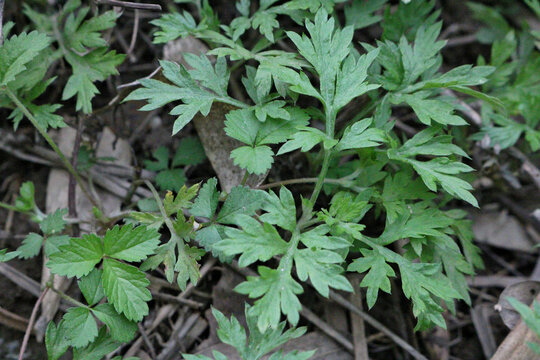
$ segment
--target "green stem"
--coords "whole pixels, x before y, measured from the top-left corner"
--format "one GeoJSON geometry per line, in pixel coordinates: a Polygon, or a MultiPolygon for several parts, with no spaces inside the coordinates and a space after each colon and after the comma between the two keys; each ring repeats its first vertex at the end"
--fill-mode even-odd
{"type": "Polygon", "coordinates": [[[75,170],[70,162],[62,152],[58,146],[41,126],[37,121],[33,115],[26,107],[18,98],[9,87],[6,86],[3,88],[8,96],[23,113],[51,147],[55,151],[66,168],[71,175],[73,175],[79,186],[88,199],[91,201],[94,206],[99,207],[95,199],[91,196],[78,172],[75,170]]]}
{"type": "Polygon", "coordinates": [[[53,284],[50,282],[46,282],[46,287],[58,294],[60,297],[69,302],[77,306],[82,307],[88,309],[90,309],[90,307],[82,303],[68,295],[61,291],[53,287],[53,284]]]}
{"type": "Polygon", "coordinates": [[[0,200],[0,208],[3,208],[10,211],[14,211],[18,212],[21,211],[16,208],[16,207],[4,202],[1,202],[0,200]]]}
{"type": "MultiPolygon", "coordinates": [[[[324,156],[322,166],[314,189],[312,194],[310,198],[310,202],[309,209],[306,209],[306,215],[311,212],[323,186],[328,170],[330,164],[330,160],[332,156],[332,149],[324,149],[324,156]]],[[[326,121],[326,134],[329,138],[333,139],[334,137],[336,114],[332,107],[328,107],[325,109],[326,121]]]]}
{"type": "Polygon", "coordinates": [[[241,186],[244,186],[246,183],[248,179],[249,175],[247,171],[248,170],[245,170],[243,178],[241,182],[241,186]]]}
{"type": "Polygon", "coordinates": [[[239,108],[247,108],[251,106],[239,100],[237,100],[231,97],[219,97],[217,100],[217,101],[235,106],[239,108]]]}

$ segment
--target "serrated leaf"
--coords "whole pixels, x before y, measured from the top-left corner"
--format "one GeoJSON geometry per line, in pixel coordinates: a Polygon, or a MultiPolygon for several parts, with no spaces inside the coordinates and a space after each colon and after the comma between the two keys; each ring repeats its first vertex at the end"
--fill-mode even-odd
{"type": "Polygon", "coordinates": [[[91,306],[95,305],[103,299],[105,295],[102,284],[102,270],[100,269],[94,268],[89,274],[83,277],[78,281],[78,285],[87,303],[91,306]]]}
{"type": "Polygon", "coordinates": [[[301,305],[298,299],[297,295],[303,292],[302,286],[292,278],[289,273],[283,272],[266,267],[262,266],[258,268],[260,277],[248,277],[246,282],[242,283],[235,288],[238,293],[249,295],[250,298],[262,297],[255,301],[255,305],[251,309],[251,313],[257,317],[257,325],[260,332],[265,332],[268,327],[277,328],[282,313],[286,315],[290,323],[294,325],[298,323],[301,305]]]}
{"type": "Polygon", "coordinates": [[[26,69],[25,65],[32,61],[40,52],[49,46],[50,42],[50,38],[47,36],[36,31],[33,31],[29,33],[22,33],[19,35],[15,35],[5,40],[3,44],[0,48],[0,86],[4,86],[17,78],[15,77],[26,69]]]}
{"type": "Polygon", "coordinates": [[[245,330],[234,316],[230,316],[230,320],[225,317],[225,315],[216,309],[212,307],[212,313],[218,324],[217,334],[220,340],[224,343],[233,346],[239,353],[242,357],[246,354],[247,346],[247,335],[245,330]]]}
{"type": "Polygon", "coordinates": [[[231,228],[225,228],[226,239],[218,242],[213,246],[216,250],[221,251],[227,256],[232,256],[240,254],[239,263],[239,267],[245,267],[257,261],[266,261],[274,256],[284,254],[288,248],[288,244],[282,239],[277,231],[274,227],[267,223],[262,224],[251,217],[243,215],[239,215],[236,219],[237,224],[242,227],[242,230],[231,228]]]}
{"type": "Polygon", "coordinates": [[[217,179],[215,178],[211,178],[204,184],[199,192],[198,196],[195,200],[189,212],[194,216],[204,217],[210,219],[214,216],[218,204],[219,198],[219,194],[217,190],[216,191],[217,179]]]}
{"type": "Polygon", "coordinates": [[[254,214],[256,210],[260,208],[265,198],[264,192],[258,190],[254,190],[244,186],[237,186],[232,189],[224,203],[216,219],[217,222],[224,224],[234,224],[236,223],[235,219],[237,215],[241,214],[249,216],[254,214]]]}
{"type": "Polygon", "coordinates": [[[355,123],[351,126],[347,127],[342,138],[335,148],[336,151],[341,151],[349,149],[353,149],[379,146],[381,143],[386,141],[386,136],[383,130],[375,128],[369,128],[372,123],[372,119],[368,118],[355,123]]]}
{"type": "Polygon", "coordinates": [[[282,186],[280,189],[279,197],[272,191],[266,192],[266,200],[262,207],[267,212],[259,217],[260,219],[265,222],[279,226],[292,232],[296,226],[296,207],[292,193],[287,188],[282,186]]]}
{"type": "Polygon", "coordinates": [[[160,189],[164,190],[168,190],[177,191],[184,185],[187,180],[186,176],[183,169],[168,169],[158,173],[155,179],[156,183],[160,189]]]}
{"type": "Polygon", "coordinates": [[[402,95],[400,99],[408,103],[412,108],[422,123],[426,125],[431,125],[431,120],[444,125],[469,125],[462,117],[453,114],[454,108],[451,104],[439,100],[431,99],[426,99],[417,93],[410,95],[402,95]]]}
{"type": "Polygon", "coordinates": [[[274,160],[273,157],[274,154],[271,148],[265,145],[252,147],[250,146],[244,146],[234,149],[231,153],[231,157],[234,161],[234,164],[243,169],[246,169],[250,173],[260,175],[264,173],[270,169],[274,160]]]}
{"type": "Polygon", "coordinates": [[[327,250],[302,249],[296,250],[293,256],[298,276],[300,280],[305,281],[309,278],[316,290],[324,297],[328,297],[329,293],[329,287],[345,291],[352,292],[353,289],[348,280],[342,274],[344,269],[338,263],[342,262],[343,258],[335,252],[327,250]]]}
{"type": "Polygon", "coordinates": [[[227,227],[217,224],[213,224],[197,231],[195,235],[195,240],[209,252],[211,252],[213,256],[217,257],[223,262],[231,262],[231,257],[225,255],[222,251],[217,249],[214,245],[222,240],[226,238],[225,231],[227,227]]]}
{"type": "Polygon", "coordinates": [[[200,163],[204,161],[206,157],[205,151],[203,146],[199,139],[195,137],[186,137],[181,140],[172,161],[172,167],[182,166],[189,165],[195,165],[200,163]]]}
{"type": "Polygon", "coordinates": [[[22,243],[22,244],[17,250],[19,254],[18,257],[25,259],[28,259],[37,256],[39,253],[44,240],[42,236],[38,234],[34,233],[29,233],[25,238],[22,243]]]}
{"type": "Polygon", "coordinates": [[[377,299],[379,289],[389,293],[391,292],[391,285],[389,277],[395,277],[395,271],[386,262],[384,257],[375,251],[366,250],[362,250],[363,257],[355,259],[348,267],[347,271],[355,271],[361,274],[368,271],[360,284],[361,287],[367,287],[366,301],[370,309],[373,307],[377,299]]]}
{"type": "Polygon", "coordinates": [[[168,42],[176,39],[179,37],[184,37],[192,33],[197,27],[195,20],[189,12],[185,11],[182,14],[177,12],[168,13],[164,14],[161,18],[153,20],[149,23],[161,29],[154,33],[154,43],[159,44],[168,42]]]}
{"type": "Polygon", "coordinates": [[[59,251],[52,254],[47,264],[53,273],[70,277],[74,276],[79,278],[88,274],[101,260],[103,256],[103,247],[101,239],[97,236],[92,234],[86,234],[79,238],[71,238],[68,244],[60,246],[59,251]]]}
{"type": "Polygon", "coordinates": [[[73,360],[102,360],[102,358],[112,352],[121,344],[115,341],[108,335],[105,327],[102,327],[99,331],[98,335],[94,342],[86,347],[82,348],[75,348],[73,352],[73,360]]]}
{"type": "Polygon", "coordinates": [[[178,272],[177,278],[177,282],[179,286],[182,291],[186,289],[188,279],[191,283],[195,285],[200,277],[199,266],[198,262],[205,253],[203,250],[182,243],[177,245],[184,248],[179,248],[178,258],[176,263],[173,269],[178,272]]]}
{"type": "Polygon", "coordinates": [[[49,257],[54,253],[58,252],[59,251],[61,246],[69,244],[71,238],[67,235],[59,235],[57,236],[51,236],[47,237],[47,238],[44,245],[44,252],[47,257],[49,257]]]}
{"type": "Polygon", "coordinates": [[[181,209],[189,209],[192,205],[191,201],[196,195],[200,185],[196,184],[188,188],[184,185],[178,190],[176,197],[170,192],[167,192],[163,200],[163,204],[165,211],[168,216],[178,213],[181,209]]]}
{"type": "Polygon", "coordinates": [[[130,321],[123,315],[117,313],[112,305],[108,303],[104,303],[92,308],[92,313],[101,321],[106,324],[109,329],[109,332],[112,338],[117,341],[126,343],[132,340],[137,330],[137,326],[136,323],[130,321]]]}
{"type": "Polygon", "coordinates": [[[47,351],[48,360],[57,360],[64,354],[65,354],[69,347],[69,340],[66,332],[65,321],[60,321],[57,328],[52,320],[47,327],[45,337],[45,343],[47,351]]]}
{"type": "Polygon", "coordinates": [[[374,24],[378,22],[382,19],[382,16],[378,15],[378,11],[386,4],[387,0],[370,0],[368,1],[355,1],[348,5],[344,11],[346,20],[346,25],[352,25],[356,29],[360,29],[374,24]]]}
{"type": "Polygon", "coordinates": [[[160,171],[165,170],[169,168],[168,163],[169,165],[169,152],[168,148],[164,146],[161,146],[152,152],[152,156],[156,159],[156,161],[148,160],[144,160],[145,168],[151,171],[160,171]]]}
{"type": "Polygon", "coordinates": [[[130,320],[135,321],[139,321],[148,314],[148,308],[147,301],[151,300],[151,295],[147,287],[150,283],[146,278],[145,274],[135,267],[130,265],[125,264],[113,259],[105,258],[103,262],[103,287],[108,299],[114,306],[117,312],[122,313],[130,320]]]}
{"type": "Polygon", "coordinates": [[[234,110],[225,115],[226,116],[225,127],[225,131],[227,135],[240,141],[247,145],[254,145],[258,131],[260,127],[260,122],[256,118],[254,112],[250,109],[242,109],[238,110],[234,110]]]}
{"type": "Polygon", "coordinates": [[[307,19],[305,26],[311,37],[301,36],[293,32],[287,32],[288,37],[293,41],[301,55],[312,64],[320,77],[320,93],[325,105],[329,107],[333,106],[336,88],[336,78],[342,62],[350,53],[350,47],[354,30],[352,27],[347,27],[341,30],[335,28],[335,20],[331,16],[329,19],[327,11],[322,8],[317,13],[313,23],[307,19]]]}
{"type": "Polygon", "coordinates": [[[72,12],[67,18],[64,27],[64,35],[65,46],[70,48],[79,53],[85,53],[87,47],[91,48],[108,46],[106,40],[102,38],[101,31],[109,29],[115,26],[116,19],[120,16],[116,12],[111,10],[85,20],[84,19],[90,8],[84,7],[81,8],[76,16],[72,12]]]}
{"type": "Polygon", "coordinates": [[[82,56],[72,52],[66,53],[65,58],[72,67],[73,73],[68,80],[64,88],[62,95],[62,100],[67,100],[75,96],[77,97],[76,106],[76,110],[81,110],[85,113],[89,114],[92,110],[91,100],[99,92],[94,82],[99,81],[103,81],[112,75],[118,75],[116,67],[124,61],[125,55],[117,54],[114,50],[110,51],[106,48],[98,48],[82,56]]]}
{"type": "Polygon", "coordinates": [[[107,231],[103,239],[104,243],[104,254],[110,257],[122,260],[134,262],[140,261],[146,259],[148,255],[152,254],[159,244],[160,235],[156,229],[150,229],[143,226],[133,228],[133,226],[129,224],[122,227],[117,225],[107,231]]]}
{"type": "Polygon", "coordinates": [[[98,334],[98,330],[96,322],[89,309],[81,307],[71,307],[66,313],[63,318],[67,336],[68,336],[70,343],[73,347],[78,348],[86,346],[96,338],[98,334]]]}
{"type": "Polygon", "coordinates": [[[66,222],[63,218],[67,213],[69,211],[66,209],[58,209],[52,214],[48,214],[45,218],[40,224],[40,228],[45,235],[49,235],[61,232],[64,229],[66,222]]]}
{"type": "Polygon", "coordinates": [[[135,100],[147,100],[148,104],[140,109],[146,111],[155,109],[177,100],[184,102],[171,110],[171,115],[179,115],[173,127],[173,135],[182,129],[199,112],[204,116],[208,115],[213,102],[220,96],[225,97],[229,74],[223,57],[218,61],[214,69],[204,54],[200,57],[187,55],[186,59],[195,69],[189,72],[184,66],[168,61],[161,61],[162,72],[166,79],[173,83],[173,85],[151,79],[143,79],[139,81],[143,87],[132,92],[124,101],[135,100]],[[201,84],[209,89],[202,88],[195,80],[200,80],[201,84]]]}

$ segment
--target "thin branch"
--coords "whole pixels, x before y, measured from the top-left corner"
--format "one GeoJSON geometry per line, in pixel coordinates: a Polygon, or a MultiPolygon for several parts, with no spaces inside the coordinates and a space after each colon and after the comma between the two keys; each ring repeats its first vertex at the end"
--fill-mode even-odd
{"type": "Polygon", "coordinates": [[[73,167],[70,162],[65,156],[58,146],[48,134],[41,126],[38,122],[34,116],[22,102],[18,98],[9,87],[4,87],[5,92],[8,96],[19,109],[38,131],[40,134],[57,154],[69,173],[73,175],[82,191],[93,205],[99,208],[99,205],[96,200],[92,197],[79,174],[73,167]]]}
{"type": "Polygon", "coordinates": [[[139,27],[139,23],[140,15],[139,10],[135,10],[135,13],[134,22],[132,35],[128,51],[127,52],[127,56],[129,56],[133,63],[137,60],[136,59],[132,54],[135,47],[138,34],[139,27]]]}
{"type": "Polygon", "coordinates": [[[129,9],[141,10],[154,11],[162,11],[161,5],[157,4],[149,4],[129,2],[116,0],[96,0],[96,3],[99,4],[106,5],[110,5],[124,8],[129,9]]]}
{"type": "Polygon", "coordinates": [[[32,311],[31,316],[28,323],[21,347],[18,359],[23,360],[26,349],[37,315],[38,310],[40,305],[49,289],[50,288],[45,288],[41,294],[36,302],[32,311]]]}

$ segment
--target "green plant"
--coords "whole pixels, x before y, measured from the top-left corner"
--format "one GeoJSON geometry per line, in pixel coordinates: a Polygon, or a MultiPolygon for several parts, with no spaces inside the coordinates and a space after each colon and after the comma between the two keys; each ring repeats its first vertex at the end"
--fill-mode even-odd
{"type": "MultiPolygon", "coordinates": [[[[522,319],[529,328],[540,338],[540,303],[534,300],[532,309],[518,300],[510,297],[508,300],[511,305],[520,313],[522,319]]],[[[540,355],[540,346],[538,343],[528,342],[527,345],[536,353],[540,355]]]]}
{"type": "MultiPolygon", "coordinates": [[[[207,253],[226,263],[237,257],[240,268],[257,265],[257,276],[250,276],[234,290],[255,300],[253,306],[245,306],[250,340],[235,318],[227,319],[214,309],[221,340],[235,347],[243,359],[258,359],[290,339],[300,336],[304,330],[286,330],[283,315],[293,327],[298,324],[302,305],[299,298],[309,282],[323,298],[333,290],[355,291],[345,275],[349,272],[364,274],[360,287],[367,288],[367,306],[373,308],[381,291],[391,293],[391,280],[397,279],[417,318],[416,331],[445,325],[444,310],[455,311],[455,300],[471,301],[465,277],[483,266],[466,211],[455,208],[457,203],[479,206],[472,192],[468,150],[455,144],[462,126],[469,124],[459,115],[460,105],[444,91],[480,100],[486,117],[501,127],[486,125],[476,137],[511,132],[497,143],[503,147],[512,146],[523,132],[532,149],[538,149],[536,96],[528,82],[537,67],[538,54],[529,46],[529,56],[509,63],[516,46],[512,31],[494,43],[490,62],[479,60],[479,66],[464,65],[442,72],[441,23],[433,1],[401,2],[393,14],[384,0],[347,4],[345,27],[341,26],[336,5],[345,1],[319,0],[261,0],[256,8],[249,0],[236,2],[238,17],[223,25],[207,1],[176,1],[196,4],[198,21],[188,12],[171,12],[152,22],[158,28],[153,37],[156,45],[192,35],[212,48],[206,55],[183,54],[186,65],[160,60],[163,78],[146,78],[124,101],[145,100],[142,110],[155,110],[172,103],[171,115],[177,116],[171,134],[177,134],[198,114],[209,116],[214,103],[225,103],[235,108],[226,114],[225,133],[243,144],[230,153],[234,163],[246,172],[243,182],[227,193],[218,190],[216,178],[188,187],[182,167],[203,161],[205,153],[195,139],[183,139],[170,163],[169,149],[160,146],[144,164],[148,170],[157,171],[156,183],[161,190],[173,190],[162,196],[148,183],[154,198],[139,203],[139,211],[130,211],[121,227],[98,215],[101,233],[71,237],[63,235],[65,210],[45,215],[34,205],[32,184],[24,184],[15,205],[0,205],[29,215],[40,224],[42,234],[30,234],[16,251],[1,250],[0,260],[36,256],[43,244],[52,273],[76,278],[84,303],[48,286],[73,305],[58,324],[50,323],[45,340],[50,359],[55,360],[73,346],[75,359],[100,359],[133,338],[138,323],[148,314],[151,297],[146,273],[162,266],[168,281],[176,281],[182,290],[199,279],[199,260],[207,253]],[[278,192],[246,187],[247,174],[266,174],[279,157],[298,150],[306,155],[305,165],[316,179],[288,179],[267,187],[280,187],[278,192]],[[382,38],[373,44],[356,42],[354,31],[381,22],[382,38]],[[414,113],[414,135],[396,129],[398,109],[414,113]],[[245,101],[231,95],[229,84],[234,74],[241,76],[245,101]],[[296,195],[286,183],[315,182],[311,194],[296,195]],[[368,212],[384,229],[379,236],[365,226],[364,219],[368,212]],[[509,122],[508,114],[522,113],[526,123],[509,122]],[[283,31],[278,20],[294,25],[290,31],[283,31]],[[279,42],[292,44],[294,51],[280,49],[279,42]],[[256,30],[256,42],[248,38],[256,30]]],[[[58,153],[82,186],[84,182],[46,132],[46,128],[67,126],[56,112],[60,105],[35,105],[35,101],[56,78],[47,78],[46,68],[62,57],[72,68],[61,99],[76,97],[75,110],[91,114],[96,82],[115,74],[124,57],[109,49],[101,33],[113,27],[118,15],[111,11],[91,17],[78,0],[69,0],[59,13],[43,15],[27,6],[25,12],[38,30],[8,37],[0,50],[0,106],[11,109],[16,128],[26,116],[58,153]]],[[[276,353],[270,359],[308,359],[312,353],[276,353]]],[[[186,359],[207,359],[196,355],[185,355],[186,359]]],[[[214,353],[215,359],[225,359],[224,354],[214,353]]],[[[3,26],[7,35],[12,24],[3,26]]]]}

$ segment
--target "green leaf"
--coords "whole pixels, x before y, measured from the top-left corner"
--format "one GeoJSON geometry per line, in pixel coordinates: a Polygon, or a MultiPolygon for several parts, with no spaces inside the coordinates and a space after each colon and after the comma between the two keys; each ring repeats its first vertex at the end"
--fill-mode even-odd
{"type": "Polygon", "coordinates": [[[95,339],[98,334],[98,330],[96,322],[91,313],[90,309],[81,307],[71,307],[63,317],[66,333],[72,346],[78,348],[86,346],[95,339]]]}
{"type": "Polygon", "coordinates": [[[341,68],[337,74],[334,104],[335,111],[339,110],[355,98],[360,96],[369,91],[380,87],[380,85],[368,85],[365,81],[367,77],[367,73],[368,69],[379,54],[379,50],[375,49],[361,56],[360,56],[357,61],[353,55],[348,56],[343,63],[341,68]]]}
{"type": "Polygon", "coordinates": [[[122,313],[130,320],[135,321],[141,321],[143,317],[148,314],[148,306],[146,302],[151,300],[151,296],[150,291],[146,288],[150,282],[146,278],[145,274],[135,267],[130,265],[125,264],[113,259],[105,258],[103,262],[103,287],[108,299],[114,306],[117,312],[122,313]]]}
{"type": "Polygon", "coordinates": [[[278,151],[277,155],[280,155],[299,149],[303,152],[309,151],[316,145],[322,142],[325,149],[329,149],[337,144],[337,140],[330,138],[324,133],[318,129],[309,127],[306,127],[301,129],[293,135],[291,140],[287,141],[278,151]]]}
{"type": "Polygon", "coordinates": [[[34,233],[29,233],[25,238],[21,246],[16,251],[20,254],[17,256],[23,259],[28,259],[37,256],[39,253],[43,244],[43,238],[41,235],[34,233]]]}
{"type": "Polygon", "coordinates": [[[187,180],[183,169],[170,169],[159,172],[155,178],[156,182],[160,189],[164,190],[168,190],[177,191],[184,185],[187,180]]]}
{"type": "Polygon", "coordinates": [[[195,285],[200,277],[199,266],[198,262],[205,253],[204,251],[195,247],[191,247],[186,244],[180,244],[179,242],[178,246],[179,248],[178,259],[173,269],[178,272],[177,278],[177,282],[181,290],[184,291],[186,288],[188,279],[195,285]]]}
{"type": "Polygon", "coordinates": [[[78,281],[78,285],[87,303],[92,306],[100,302],[105,296],[102,284],[102,270],[100,269],[94,268],[89,274],[83,277],[78,281]]]}
{"type": "Polygon", "coordinates": [[[244,186],[235,186],[228,195],[219,213],[216,218],[216,221],[223,224],[236,224],[236,217],[240,214],[251,216],[260,208],[265,198],[264,192],[259,190],[254,190],[244,186]]]}
{"type": "Polygon", "coordinates": [[[36,206],[34,197],[35,193],[34,184],[29,181],[28,182],[24,182],[21,186],[19,190],[20,195],[16,198],[15,202],[15,206],[19,211],[26,212],[33,210],[36,206]]]}
{"type": "Polygon", "coordinates": [[[301,304],[297,297],[297,295],[303,292],[302,286],[292,278],[289,273],[261,266],[258,268],[260,276],[256,277],[249,276],[246,281],[237,286],[235,289],[238,293],[249,295],[250,298],[262,297],[255,301],[255,305],[251,309],[252,314],[257,317],[257,326],[260,332],[264,332],[268,327],[277,328],[282,312],[286,315],[291,324],[296,325],[299,319],[299,312],[301,308],[301,304]]]}
{"type": "Polygon", "coordinates": [[[413,158],[417,155],[448,155],[455,154],[463,156],[466,155],[460,148],[450,143],[452,137],[444,136],[435,136],[439,131],[437,127],[432,127],[422,131],[409,140],[398,150],[390,149],[387,153],[390,159],[404,162],[410,164],[421,177],[425,185],[433,192],[437,192],[437,184],[440,184],[442,188],[450,194],[467,202],[474,206],[479,206],[476,200],[470,192],[473,188],[469,183],[453,175],[474,171],[471,167],[460,162],[452,160],[446,157],[439,157],[426,161],[420,161],[413,158]]]}
{"type": "Polygon", "coordinates": [[[221,251],[217,249],[214,245],[220,241],[226,238],[225,234],[225,230],[227,227],[217,224],[213,224],[196,231],[195,240],[208,251],[212,253],[214,257],[219,257],[220,261],[225,262],[230,262],[231,257],[227,256],[221,251]]]}
{"type": "Polygon", "coordinates": [[[217,179],[215,178],[211,178],[203,185],[200,191],[198,196],[195,200],[193,205],[190,210],[190,213],[194,216],[202,217],[210,219],[214,216],[218,204],[219,198],[219,194],[217,190],[216,191],[217,179]]]}
{"type": "Polygon", "coordinates": [[[386,4],[387,0],[370,0],[368,1],[355,1],[348,5],[344,11],[346,20],[346,26],[352,25],[356,29],[364,28],[379,22],[383,16],[377,15],[378,11],[386,4]]]}
{"type": "Polygon", "coordinates": [[[164,14],[161,18],[153,20],[149,23],[161,29],[154,33],[154,43],[159,44],[168,42],[176,39],[179,37],[184,37],[192,33],[197,27],[195,20],[189,12],[185,11],[182,14],[175,12],[164,14]]]}
{"type": "Polygon", "coordinates": [[[286,102],[281,100],[274,100],[276,101],[271,101],[262,105],[255,106],[255,115],[258,120],[262,122],[266,121],[267,117],[272,117],[278,119],[291,120],[290,114],[284,107],[286,104],[286,102]]]}
{"type": "Polygon", "coordinates": [[[353,289],[348,280],[342,274],[344,269],[338,263],[343,262],[343,258],[338,254],[332,251],[327,250],[305,249],[296,250],[293,256],[298,276],[300,280],[305,281],[309,278],[316,290],[324,297],[328,297],[329,293],[329,287],[345,291],[352,292],[353,289]]]}
{"type": "Polygon", "coordinates": [[[173,127],[173,135],[181,130],[199,112],[206,117],[210,111],[213,102],[221,97],[226,97],[226,87],[229,75],[224,58],[218,61],[214,69],[205,55],[198,56],[186,56],[186,61],[196,69],[189,71],[183,66],[169,61],[160,61],[163,70],[163,74],[173,85],[151,79],[143,79],[139,81],[143,87],[132,92],[124,101],[135,100],[147,100],[148,104],[140,109],[146,111],[159,108],[173,101],[182,100],[183,104],[177,106],[170,111],[171,115],[179,115],[173,127]],[[201,85],[209,89],[202,88],[196,80],[200,81],[201,85]]]}
{"type": "Polygon", "coordinates": [[[254,112],[250,109],[241,109],[239,110],[234,110],[225,115],[226,116],[225,127],[225,131],[227,135],[240,141],[247,145],[254,145],[260,125],[260,122],[256,118],[254,112]]]}
{"type": "Polygon", "coordinates": [[[469,125],[462,117],[453,114],[454,108],[451,104],[438,100],[425,99],[418,93],[410,95],[401,95],[400,100],[408,103],[412,108],[422,123],[426,125],[431,125],[431,120],[444,125],[469,125]]]}
{"type": "Polygon", "coordinates": [[[107,231],[103,239],[104,243],[104,252],[107,256],[118,259],[127,261],[136,262],[146,259],[148,255],[152,254],[159,244],[160,235],[156,229],[150,229],[143,226],[135,227],[129,224],[122,227],[117,225],[107,231]]]}
{"type": "Polygon", "coordinates": [[[108,52],[106,48],[98,48],[87,53],[83,56],[70,52],[65,54],[65,58],[73,69],[73,73],[69,78],[64,88],[62,95],[62,100],[67,100],[75,96],[77,97],[76,106],[77,111],[81,110],[86,114],[91,113],[92,109],[91,99],[99,92],[93,82],[106,80],[109,76],[118,74],[116,67],[124,61],[125,55],[118,54],[113,50],[108,52]]]}
{"type": "Polygon", "coordinates": [[[222,252],[227,256],[232,256],[240,254],[239,263],[239,267],[245,267],[257,261],[266,261],[270,259],[274,256],[284,254],[288,248],[288,244],[282,239],[277,231],[274,227],[267,223],[262,224],[250,216],[239,215],[236,219],[237,224],[242,227],[242,230],[231,228],[225,228],[226,239],[214,244],[215,249],[222,252]]]}
{"type": "Polygon", "coordinates": [[[296,226],[296,208],[293,196],[291,192],[286,187],[282,186],[280,189],[279,198],[271,189],[266,195],[266,200],[262,207],[267,213],[260,216],[260,219],[265,222],[282,227],[282,228],[293,232],[296,226]]]}
{"type": "Polygon", "coordinates": [[[169,168],[169,152],[168,148],[164,146],[161,146],[152,152],[152,156],[156,159],[156,161],[146,160],[144,162],[145,168],[151,171],[160,171],[165,170],[169,168]]]}
{"type": "Polygon", "coordinates": [[[52,254],[57,252],[60,251],[61,246],[69,244],[71,238],[67,235],[59,235],[57,236],[49,236],[45,242],[44,247],[44,252],[46,256],[50,258],[52,254]]]}
{"type": "Polygon", "coordinates": [[[189,71],[192,78],[200,82],[204,87],[213,91],[220,96],[226,97],[230,74],[227,67],[226,59],[222,57],[219,57],[216,62],[215,66],[213,66],[207,56],[203,54],[199,56],[185,51],[183,54],[185,61],[194,69],[189,71]]]}
{"type": "Polygon", "coordinates": [[[83,21],[90,8],[85,7],[81,8],[76,17],[72,12],[67,18],[64,27],[64,33],[63,33],[65,45],[67,47],[78,53],[83,53],[88,50],[85,48],[105,47],[108,45],[105,39],[102,38],[101,31],[109,29],[115,26],[116,19],[121,15],[113,11],[107,11],[98,16],[94,16],[87,20],[83,21]]]}
{"type": "Polygon", "coordinates": [[[271,168],[273,161],[273,157],[274,153],[270,147],[265,145],[261,146],[257,146],[253,147],[249,146],[244,146],[237,148],[231,152],[231,157],[234,161],[234,164],[247,171],[252,174],[256,174],[260,175],[263,174],[271,168]]]}
{"type": "Polygon", "coordinates": [[[220,340],[224,343],[233,346],[238,352],[240,356],[245,357],[247,350],[247,335],[245,330],[235,316],[231,316],[230,320],[225,317],[225,315],[217,310],[216,308],[212,307],[212,313],[218,324],[217,334],[220,340]]]}
{"type": "Polygon", "coordinates": [[[375,128],[369,128],[372,123],[372,119],[368,118],[355,123],[351,126],[347,127],[342,138],[335,148],[336,151],[341,151],[349,149],[353,149],[379,146],[381,143],[386,141],[386,135],[383,130],[375,128]]]}
{"type": "Polygon", "coordinates": [[[195,165],[203,162],[206,158],[205,150],[201,143],[199,139],[195,137],[186,137],[181,140],[172,161],[172,167],[182,166],[189,165],[195,165]]]}
{"type": "Polygon", "coordinates": [[[175,198],[171,192],[167,192],[163,201],[163,205],[165,209],[166,214],[169,216],[173,214],[176,214],[183,209],[189,209],[192,205],[191,201],[196,195],[199,188],[199,184],[197,184],[187,188],[184,184],[177,193],[175,198]]]}
{"type": "MultiPolygon", "coordinates": [[[[320,77],[320,94],[325,105],[329,107],[333,106],[336,89],[336,80],[342,61],[349,55],[354,29],[351,27],[347,27],[342,30],[335,28],[335,21],[333,17],[329,18],[326,10],[322,7],[317,13],[313,23],[307,20],[305,25],[311,37],[301,36],[293,32],[287,32],[288,36],[296,46],[299,52],[307,61],[311,63],[320,77]]],[[[298,81],[295,83],[304,83],[304,81],[298,81]]]]}
{"type": "Polygon", "coordinates": [[[50,322],[47,327],[45,337],[45,343],[47,351],[48,356],[48,360],[58,360],[68,349],[70,344],[66,330],[65,322],[62,320],[58,325],[58,327],[55,326],[54,322],[50,322]]]}
{"type": "Polygon", "coordinates": [[[431,294],[446,301],[450,301],[461,298],[460,294],[454,289],[449,279],[440,273],[441,264],[436,264],[414,263],[406,261],[398,264],[401,274],[403,291],[406,297],[412,300],[413,304],[413,314],[418,317],[418,323],[414,330],[425,329],[433,323],[444,328],[446,327],[444,319],[441,314],[442,308],[432,297],[431,294]]]}
{"type": "Polygon", "coordinates": [[[133,339],[137,330],[137,325],[133,322],[129,321],[124,315],[117,313],[112,305],[108,303],[103,303],[91,309],[93,314],[101,321],[106,324],[109,329],[109,333],[114,340],[127,343],[133,339]]]}
{"type": "Polygon", "coordinates": [[[348,267],[347,271],[355,271],[361,274],[369,270],[360,284],[361,287],[367,287],[366,300],[369,308],[371,309],[377,300],[379,288],[389,294],[391,291],[391,285],[389,277],[395,277],[395,273],[391,266],[387,264],[384,257],[376,251],[366,250],[361,250],[363,257],[355,259],[348,267]]]}
{"type": "Polygon", "coordinates": [[[103,256],[103,247],[101,239],[97,236],[92,234],[86,234],[79,238],[71,238],[68,244],[60,246],[59,251],[52,254],[47,264],[53,273],[70,277],[74,276],[78,278],[86,275],[92,271],[96,264],[100,262],[103,256]]]}
{"type": "Polygon", "coordinates": [[[82,348],[75,348],[73,352],[73,360],[102,360],[102,358],[112,352],[119,347],[120,344],[112,339],[107,333],[106,327],[102,327],[99,331],[98,335],[94,342],[86,347],[82,348]]]}
{"type": "Polygon", "coordinates": [[[61,232],[64,228],[67,222],[62,218],[67,214],[68,210],[66,209],[58,209],[52,214],[48,214],[45,218],[40,224],[40,228],[45,235],[49,235],[61,232]]]}
{"type": "Polygon", "coordinates": [[[3,44],[0,48],[0,86],[4,86],[14,80],[21,73],[27,69],[25,65],[32,61],[40,52],[49,46],[50,42],[50,38],[47,36],[36,31],[33,31],[29,33],[21,33],[19,36],[15,35],[5,40],[3,44]]]}

